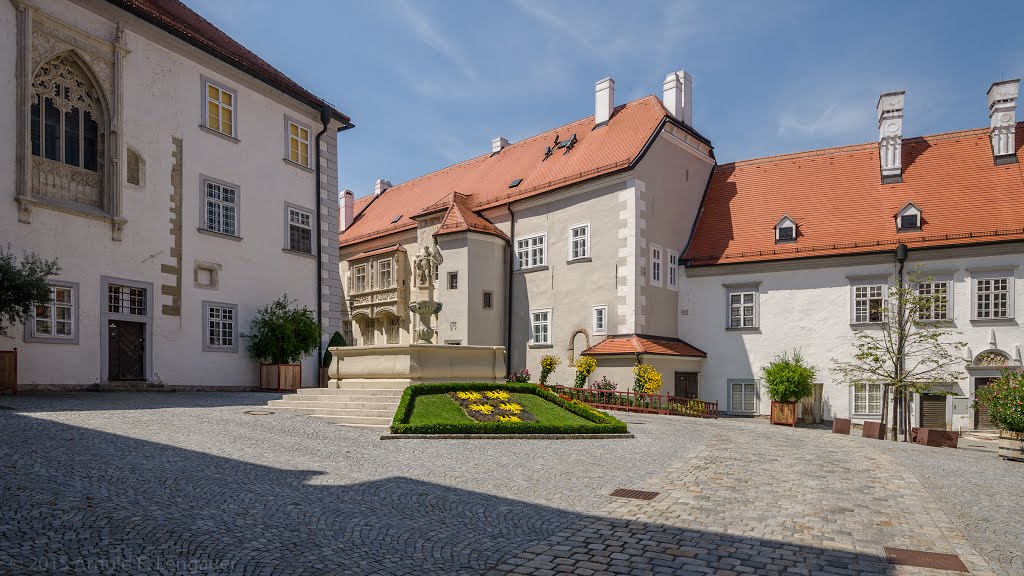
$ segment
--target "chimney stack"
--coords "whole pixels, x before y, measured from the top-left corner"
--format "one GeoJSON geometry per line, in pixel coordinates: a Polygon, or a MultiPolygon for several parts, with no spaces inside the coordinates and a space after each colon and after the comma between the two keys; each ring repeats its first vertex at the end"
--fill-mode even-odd
{"type": "Polygon", "coordinates": [[[883,93],[878,100],[877,109],[879,132],[879,152],[882,183],[886,184],[902,182],[902,161],[901,156],[903,132],[902,128],[904,112],[904,91],[883,93]]]}
{"type": "Polygon", "coordinates": [[[692,77],[686,72],[682,70],[667,75],[663,84],[663,104],[673,118],[686,125],[692,126],[692,77]]]}
{"type": "Polygon", "coordinates": [[[1017,163],[1015,140],[1016,118],[1015,120],[1016,102],[1019,92],[1019,79],[993,83],[987,93],[990,121],[990,135],[995,165],[1017,163]]]}
{"type": "Polygon", "coordinates": [[[389,181],[383,179],[379,179],[375,181],[374,192],[374,196],[378,196],[386,190],[393,186],[389,181]]]}
{"type": "Polygon", "coordinates": [[[614,80],[610,77],[597,81],[595,88],[595,128],[605,124],[609,121],[614,109],[614,80]]]}
{"type": "Polygon", "coordinates": [[[509,143],[507,139],[503,137],[497,137],[492,140],[492,154],[496,154],[509,145],[509,143]]]}
{"type": "Polygon", "coordinates": [[[353,210],[354,206],[354,193],[350,190],[347,189],[341,192],[341,212],[340,231],[344,231],[351,226],[354,216],[353,210]]]}

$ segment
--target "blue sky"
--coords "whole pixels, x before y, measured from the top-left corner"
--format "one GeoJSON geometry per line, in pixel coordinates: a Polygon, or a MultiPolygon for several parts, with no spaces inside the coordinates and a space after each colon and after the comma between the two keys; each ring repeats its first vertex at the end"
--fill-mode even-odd
{"type": "Polygon", "coordinates": [[[904,134],[913,135],[987,126],[985,91],[993,81],[1024,76],[1024,41],[1013,31],[1024,19],[1024,4],[1006,3],[999,10],[968,2],[684,1],[509,0],[505,2],[457,0],[382,0],[358,2],[323,0],[185,0],[194,9],[275,66],[352,117],[357,127],[340,135],[341,187],[352,189],[357,197],[370,193],[377,177],[398,183],[490,151],[491,138],[502,135],[513,142],[592,114],[594,82],[609,75],[616,80],[616,104],[659,92],[666,73],[683,68],[694,76],[694,127],[712,140],[720,163],[773,154],[870,141],[878,137],[874,106],[881,91],[907,90],[904,134]]]}

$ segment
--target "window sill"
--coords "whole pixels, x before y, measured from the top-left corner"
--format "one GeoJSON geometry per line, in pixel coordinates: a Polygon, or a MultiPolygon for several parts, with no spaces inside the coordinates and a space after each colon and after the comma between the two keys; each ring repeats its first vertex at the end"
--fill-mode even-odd
{"type": "Polygon", "coordinates": [[[282,251],[286,253],[311,259],[316,260],[316,255],[306,252],[299,251],[293,250],[287,248],[283,248],[282,251]]]}
{"type": "Polygon", "coordinates": [[[532,349],[544,349],[553,348],[553,345],[549,343],[546,344],[542,343],[531,343],[527,346],[532,349]]]}
{"type": "Polygon", "coordinates": [[[969,321],[973,324],[984,325],[1016,325],[1017,323],[1014,317],[1009,317],[1005,318],[973,318],[969,321]]]}
{"type": "Polygon", "coordinates": [[[540,266],[535,266],[527,268],[520,268],[514,271],[519,274],[524,274],[533,272],[544,271],[549,269],[547,265],[540,266]]]}
{"type": "Polygon", "coordinates": [[[312,168],[293,161],[287,158],[283,158],[283,162],[284,162],[288,165],[306,172],[310,173],[314,173],[314,170],[312,168]]]}
{"type": "Polygon", "coordinates": [[[202,131],[219,137],[231,142],[240,143],[240,139],[236,138],[236,137],[211,128],[205,125],[200,124],[199,127],[202,131]]]}
{"type": "Polygon", "coordinates": [[[881,329],[886,322],[851,322],[850,327],[854,329],[881,329]]]}
{"type": "Polygon", "coordinates": [[[222,353],[238,353],[238,347],[215,347],[204,345],[203,348],[203,352],[222,353]]]}
{"type": "Polygon", "coordinates": [[[77,335],[72,337],[46,336],[26,336],[23,339],[25,343],[57,344],[72,345],[78,345],[79,341],[77,335]]]}
{"type": "Polygon", "coordinates": [[[566,264],[586,263],[592,262],[592,258],[588,256],[587,257],[583,257],[566,260],[566,264]]]}
{"type": "Polygon", "coordinates": [[[239,236],[228,234],[218,232],[202,228],[197,228],[197,230],[200,234],[232,240],[238,242],[242,241],[243,238],[239,236]]]}
{"type": "Polygon", "coordinates": [[[918,233],[922,232],[922,228],[920,227],[916,227],[914,228],[899,228],[897,231],[898,234],[909,233],[918,233]]]}
{"type": "Polygon", "coordinates": [[[852,419],[856,419],[868,421],[879,421],[881,418],[881,414],[851,414],[849,418],[852,419]]]}
{"type": "Polygon", "coordinates": [[[748,332],[759,333],[760,331],[759,326],[750,326],[746,327],[725,327],[726,332],[748,332]]]}

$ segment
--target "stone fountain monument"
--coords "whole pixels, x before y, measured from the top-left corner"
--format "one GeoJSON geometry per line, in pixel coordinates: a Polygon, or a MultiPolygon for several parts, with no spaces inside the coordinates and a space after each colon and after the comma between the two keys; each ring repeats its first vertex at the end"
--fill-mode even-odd
{"type": "Polygon", "coordinates": [[[329,388],[391,388],[429,382],[504,382],[505,368],[505,347],[438,344],[433,322],[444,306],[435,297],[438,268],[444,258],[431,236],[428,241],[422,238],[412,266],[414,292],[408,309],[416,318],[415,328],[410,331],[415,341],[410,343],[330,348],[332,360],[329,371],[329,388]]]}

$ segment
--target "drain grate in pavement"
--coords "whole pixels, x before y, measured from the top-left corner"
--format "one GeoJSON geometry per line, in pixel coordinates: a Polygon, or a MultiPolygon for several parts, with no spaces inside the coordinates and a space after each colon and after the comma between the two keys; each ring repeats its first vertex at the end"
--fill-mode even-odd
{"type": "Polygon", "coordinates": [[[895,548],[885,547],[886,557],[890,564],[902,565],[968,573],[969,571],[960,558],[956,555],[895,548]]]}
{"type": "Polygon", "coordinates": [[[260,416],[271,415],[276,414],[271,411],[250,410],[243,413],[249,415],[260,416]]]}
{"type": "Polygon", "coordinates": [[[660,494],[659,492],[644,491],[635,489],[617,488],[609,495],[614,497],[629,498],[643,500],[652,500],[660,494]]]}

